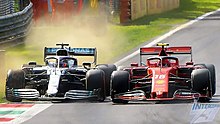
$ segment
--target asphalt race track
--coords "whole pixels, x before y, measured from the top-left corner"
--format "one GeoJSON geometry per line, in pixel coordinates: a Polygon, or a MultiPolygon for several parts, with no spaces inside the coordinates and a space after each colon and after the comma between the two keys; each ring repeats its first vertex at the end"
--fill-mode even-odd
{"type": "MultiPolygon", "coordinates": [[[[144,103],[132,103],[125,105],[113,105],[108,99],[106,102],[102,103],[74,102],[75,103],[55,103],[51,106],[37,115],[22,124],[190,124],[190,114],[192,103],[168,103],[164,104],[144,103]]],[[[171,46],[186,45],[191,45],[193,48],[193,58],[195,63],[210,63],[214,64],[216,68],[217,84],[217,96],[213,98],[214,100],[210,103],[216,104],[220,104],[220,99],[218,96],[220,93],[220,82],[217,80],[220,79],[220,73],[218,72],[220,69],[220,58],[219,54],[220,48],[220,11],[215,14],[209,16],[204,19],[197,22],[192,25],[177,32],[171,36],[161,42],[168,42],[171,46]]],[[[209,122],[209,124],[220,124],[220,112],[218,112],[213,122],[209,122]]],[[[139,55],[124,63],[125,65],[129,65],[130,62],[139,62],[139,55]]]]}

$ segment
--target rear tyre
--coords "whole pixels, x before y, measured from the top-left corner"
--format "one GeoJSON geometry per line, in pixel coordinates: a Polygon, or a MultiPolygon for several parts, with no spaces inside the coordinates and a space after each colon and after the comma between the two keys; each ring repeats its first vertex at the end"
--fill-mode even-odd
{"type": "Polygon", "coordinates": [[[15,89],[21,89],[25,87],[25,78],[24,71],[20,70],[10,70],[8,73],[6,81],[5,92],[6,96],[6,100],[7,100],[11,102],[21,102],[22,100],[21,98],[17,97],[14,95],[12,90],[15,89]]]}
{"type": "Polygon", "coordinates": [[[129,87],[129,73],[126,71],[115,71],[112,73],[111,80],[111,94],[112,102],[115,103],[120,103],[125,104],[129,102],[126,100],[117,99],[115,98],[115,94],[123,93],[128,91],[129,87]]]}
{"type": "Polygon", "coordinates": [[[191,77],[192,75],[192,89],[197,92],[203,95],[206,95],[210,98],[200,99],[200,101],[204,102],[208,102],[212,96],[211,92],[212,88],[211,79],[210,73],[208,69],[196,69],[198,70],[193,70],[191,77]]]}
{"type": "Polygon", "coordinates": [[[103,101],[104,101],[106,96],[105,95],[105,84],[104,71],[100,70],[89,70],[86,74],[86,89],[90,91],[94,91],[94,89],[100,89],[98,99],[98,101],[102,102],[103,101]]]}
{"type": "Polygon", "coordinates": [[[210,73],[211,77],[212,90],[212,94],[213,96],[216,92],[216,80],[215,67],[213,64],[207,64],[204,66],[206,66],[210,73]]]}
{"type": "Polygon", "coordinates": [[[115,65],[113,64],[101,64],[103,65],[98,65],[97,68],[103,70],[105,74],[105,87],[106,91],[105,92],[106,96],[110,96],[110,81],[112,72],[116,70],[117,69],[115,65]]]}

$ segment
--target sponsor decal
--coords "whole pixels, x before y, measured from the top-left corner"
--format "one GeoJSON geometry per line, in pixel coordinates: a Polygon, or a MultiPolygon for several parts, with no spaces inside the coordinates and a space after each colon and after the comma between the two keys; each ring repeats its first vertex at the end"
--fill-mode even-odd
{"type": "MultiPolygon", "coordinates": [[[[96,49],[94,48],[70,48],[72,49],[65,48],[67,51],[76,53],[77,54],[95,54],[96,49]]],[[[56,53],[58,49],[59,50],[61,48],[46,48],[46,52],[52,54],[52,53],[56,53]]]]}
{"type": "Polygon", "coordinates": [[[217,113],[219,112],[220,104],[205,104],[194,102],[196,103],[193,103],[190,113],[190,123],[192,124],[201,123],[208,122],[212,122],[214,119],[217,113]]]}
{"type": "Polygon", "coordinates": [[[47,48],[46,51],[48,53],[56,53],[56,51],[60,48],[47,48]]]}
{"type": "Polygon", "coordinates": [[[70,51],[75,53],[84,54],[94,54],[95,53],[95,49],[93,48],[71,48],[70,51]]]}
{"type": "Polygon", "coordinates": [[[159,75],[155,74],[155,79],[165,79],[166,77],[166,75],[159,75]]]}
{"type": "Polygon", "coordinates": [[[157,79],[156,84],[160,85],[164,84],[164,80],[158,80],[157,79]]]}
{"type": "Polygon", "coordinates": [[[157,92],[162,91],[160,92],[165,92],[166,91],[165,88],[161,87],[157,88],[155,88],[156,93],[157,92]]]}

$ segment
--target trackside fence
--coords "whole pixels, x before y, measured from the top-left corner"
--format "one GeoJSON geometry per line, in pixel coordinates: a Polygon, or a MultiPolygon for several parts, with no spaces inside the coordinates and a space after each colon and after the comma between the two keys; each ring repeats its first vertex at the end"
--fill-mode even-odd
{"type": "Polygon", "coordinates": [[[179,7],[180,1],[181,0],[120,0],[119,7],[120,5],[120,23],[126,23],[132,20],[134,20],[140,18],[144,16],[149,15],[160,13],[174,9],[179,7]]]}

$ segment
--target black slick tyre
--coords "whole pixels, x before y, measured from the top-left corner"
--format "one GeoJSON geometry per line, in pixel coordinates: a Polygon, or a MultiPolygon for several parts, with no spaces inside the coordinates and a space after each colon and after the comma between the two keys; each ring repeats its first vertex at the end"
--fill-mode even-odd
{"type": "Polygon", "coordinates": [[[15,96],[13,93],[12,89],[21,89],[25,87],[25,78],[24,71],[20,70],[10,70],[8,73],[6,81],[5,91],[6,99],[7,100],[11,102],[20,102],[23,100],[20,98],[15,96]]]}
{"type": "Polygon", "coordinates": [[[105,92],[106,96],[110,96],[110,81],[112,72],[116,70],[117,69],[115,65],[113,64],[100,64],[102,65],[98,65],[97,68],[103,70],[105,74],[105,87],[106,91],[105,92]]]}
{"type": "Polygon", "coordinates": [[[100,90],[98,96],[98,101],[102,102],[103,101],[104,101],[106,96],[105,95],[105,84],[104,71],[97,69],[93,69],[95,70],[89,70],[86,74],[86,89],[90,91],[94,91],[94,89],[98,89],[100,90]]]}
{"type": "Polygon", "coordinates": [[[208,70],[209,70],[211,77],[212,90],[212,94],[213,96],[216,92],[216,79],[215,66],[212,64],[207,64],[205,65],[208,70]]]}
{"type": "Polygon", "coordinates": [[[204,102],[202,101],[206,102],[210,100],[211,99],[208,99],[212,97],[211,90],[212,90],[211,85],[212,87],[211,82],[211,78],[210,73],[208,69],[196,69],[198,70],[193,70],[191,75],[192,81],[192,90],[193,90],[203,95],[207,95],[208,97],[207,99],[203,99],[200,101],[204,102]]]}
{"type": "Polygon", "coordinates": [[[112,102],[115,103],[120,103],[125,104],[129,102],[126,100],[119,99],[115,98],[115,94],[124,93],[128,91],[129,87],[129,73],[126,71],[115,71],[112,73],[111,80],[111,94],[112,102]]]}

